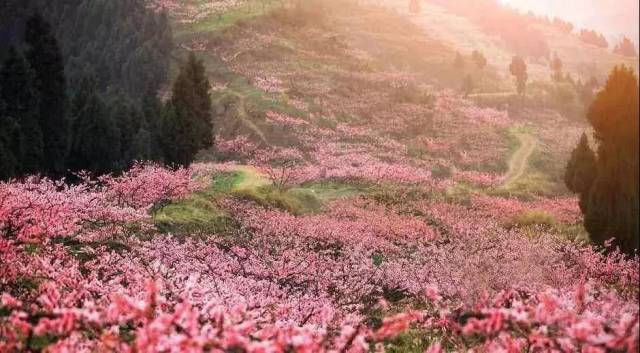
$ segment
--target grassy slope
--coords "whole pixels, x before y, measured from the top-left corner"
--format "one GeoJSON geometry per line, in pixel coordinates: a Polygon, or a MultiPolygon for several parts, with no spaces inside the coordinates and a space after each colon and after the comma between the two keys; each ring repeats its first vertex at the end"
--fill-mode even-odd
{"type": "MultiPolygon", "coordinates": [[[[433,31],[407,21],[405,17],[378,7],[360,9],[355,14],[346,9],[336,13],[329,27],[282,25],[282,20],[263,13],[260,7],[240,7],[220,16],[212,15],[197,23],[178,25],[177,43],[181,47],[199,47],[197,54],[205,60],[211,81],[216,87],[213,96],[218,115],[218,132],[228,137],[244,134],[265,145],[275,144],[297,146],[296,138],[274,130],[264,121],[264,112],[271,110],[281,111],[314,123],[321,123],[309,116],[309,112],[321,116],[326,113],[326,109],[347,100],[375,112],[390,108],[386,102],[367,99],[363,93],[372,89],[344,73],[350,69],[372,73],[398,69],[413,73],[418,80],[442,87],[456,87],[460,75],[450,63],[454,53],[453,42],[463,37],[469,43],[480,43],[499,52],[501,48],[493,39],[472,28],[472,24],[454,16],[436,12],[427,16],[436,16],[441,22],[433,25],[433,31]],[[283,93],[266,92],[254,86],[250,74],[254,71],[272,73],[285,80],[288,89],[283,93]],[[429,36],[437,37],[442,33],[449,33],[451,42],[432,40],[429,36]],[[301,110],[289,103],[293,99],[305,102],[308,108],[301,110]],[[345,54],[340,51],[332,52],[334,45],[348,48],[345,54]],[[319,85],[328,86],[329,90],[320,92],[315,89],[319,85]],[[465,37],[472,30],[473,36],[465,37]]],[[[385,186],[323,181],[312,182],[287,190],[274,189],[255,169],[240,167],[234,174],[216,177],[211,188],[184,201],[167,207],[156,214],[156,220],[173,232],[200,230],[219,230],[229,226],[230,219],[217,202],[226,198],[248,199],[263,205],[275,206],[294,214],[319,213],[327,203],[337,199],[362,194],[382,197],[393,190],[385,186]]],[[[474,192],[485,192],[499,196],[523,196],[527,198],[532,194],[544,194],[548,188],[548,179],[543,173],[528,166],[529,147],[517,151],[517,143],[504,160],[512,158],[518,161],[515,176],[510,179],[509,187],[484,190],[461,184],[449,190],[449,197],[465,199],[474,192]]],[[[342,105],[334,114],[345,117],[344,121],[364,123],[368,112],[342,105]]],[[[510,81],[500,82],[500,78],[489,73],[486,81],[492,81],[493,88],[507,92],[511,89],[510,81]]],[[[184,49],[178,49],[178,56],[184,55],[184,49]]],[[[495,54],[510,57],[508,53],[495,54]]]]}

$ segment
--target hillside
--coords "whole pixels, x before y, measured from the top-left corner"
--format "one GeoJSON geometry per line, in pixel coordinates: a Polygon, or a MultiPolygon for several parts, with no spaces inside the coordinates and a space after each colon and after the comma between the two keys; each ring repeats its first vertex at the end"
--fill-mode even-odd
{"type": "MultiPolygon", "coordinates": [[[[0,182],[0,352],[301,352],[607,352],[637,352],[640,323],[638,305],[639,257],[615,248],[618,243],[595,243],[584,227],[580,199],[565,186],[565,168],[583,132],[593,134],[584,112],[614,64],[634,62],[586,45],[549,27],[539,28],[549,47],[565,60],[565,70],[577,78],[552,80],[546,57],[526,58],[530,77],[525,95],[518,94],[508,69],[515,47],[435,1],[420,2],[419,12],[410,12],[406,0],[257,1],[149,0],[147,9],[168,15],[174,42],[169,79],[158,94],[164,103],[159,119],[179,119],[181,111],[170,109],[187,75],[203,69],[210,87],[212,131],[195,131],[214,138],[214,145],[200,150],[192,166],[140,162],[121,174],[96,176],[81,173],[73,184],[35,176],[0,182]],[[478,49],[487,60],[486,67],[475,62],[471,52],[478,49]],[[598,73],[598,87],[584,86],[591,75],[598,73]]],[[[164,145],[181,142],[163,138],[164,145]]]]}

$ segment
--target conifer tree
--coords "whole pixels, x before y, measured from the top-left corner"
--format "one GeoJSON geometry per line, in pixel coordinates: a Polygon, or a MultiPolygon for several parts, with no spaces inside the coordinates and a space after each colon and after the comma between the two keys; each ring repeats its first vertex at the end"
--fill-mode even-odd
{"type": "Polygon", "coordinates": [[[171,101],[167,106],[162,128],[162,143],[165,154],[165,161],[172,164],[187,165],[191,163],[200,149],[209,147],[213,144],[211,116],[211,102],[209,94],[210,87],[202,61],[197,59],[194,54],[190,54],[187,61],[182,67],[173,87],[173,93],[171,101]]]}
{"type": "Polygon", "coordinates": [[[13,123],[12,129],[8,134],[10,138],[6,147],[10,149],[15,163],[15,173],[24,174],[38,173],[44,164],[43,155],[43,137],[39,120],[39,102],[34,89],[32,73],[27,66],[23,57],[14,49],[10,48],[5,62],[0,72],[0,99],[5,102],[4,113],[13,123]]]}
{"type": "Polygon", "coordinates": [[[550,64],[553,73],[551,78],[555,81],[561,81],[563,77],[562,73],[563,65],[562,61],[561,60],[558,56],[556,52],[550,64]]]}
{"type": "Polygon", "coordinates": [[[584,132],[576,148],[572,151],[571,156],[566,168],[564,178],[565,184],[569,190],[580,195],[580,207],[584,213],[586,210],[586,197],[582,197],[588,195],[596,175],[597,170],[596,163],[596,158],[595,154],[589,145],[588,138],[584,132]]]}
{"type": "Polygon", "coordinates": [[[164,110],[162,128],[161,145],[163,149],[165,163],[172,165],[177,165],[186,166],[192,163],[199,149],[200,145],[195,137],[199,134],[198,126],[190,113],[184,108],[175,106],[169,102],[164,110]]]}
{"type": "Polygon", "coordinates": [[[61,175],[65,170],[65,158],[67,146],[67,140],[68,124],[66,116],[66,105],[67,101],[63,59],[56,39],[53,34],[50,25],[37,13],[29,18],[26,24],[25,40],[27,45],[26,55],[30,66],[34,70],[35,86],[39,100],[39,120],[42,132],[44,149],[43,170],[48,174],[55,176],[61,175]]]}
{"type": "MultiPolygon", "coordinates": [[[[622,66],[614,68],[605,86],[598,94],[589,108],[587,118],[593,127],[598,148],[593,181],[570,177],[581,174],[576,172],[578,157],[572,157],[567,170],[568,178],[572,180],[566,184],[573,190],[581,194],[581,205],[585,218],[585,227],[589,233],[591,240],[597,244],[602,244],[611,237],[615,238],[615,244],[628,253],[638,248],[639,236],[639,189],[638,185],[639,175],[638,130],[638,86],[637,79],[632,69],[622,66]],[[588,183],[592,183],[591,187],[587,188],[588,183]]],[[[583,153],[583,160],[588,160],[587,153],[583,153]]],[[[579,144],[577,150],[585,150],[579,144]]],[[[592,170],[591,166],[586,170],[592,170]]]]}
{"type": "Polygon", "coordinates": [[[16,174],[16,160],[11,148],[12,140],[11,132],[13,131],[14,127],[13,119],[4,114],[4,103],[0,99],[0,181],[7,180],[15,176],[16,174]]]}
{"type": "Polygon", "coordinates": [[[523,58],[519,56],[514,56],[511,63],[509,67],[511,74],[515,77],[516,83],[517,92],[520,96],[525,94],[526,83],[528,79],[527,68],[526,64],[523,58]]]}
{"type": "Polygon", "coordinates": [[[72,104],[72,117],[73,121],[72,132],[73,136],[69,156],[69,166],[72,171],[86,170],[101,174],[120,169],[120,133],[116,124],[101,98],[97,94],[94,81],[85,78],[81,84],[81,88],[74,97],[72,104]]]}

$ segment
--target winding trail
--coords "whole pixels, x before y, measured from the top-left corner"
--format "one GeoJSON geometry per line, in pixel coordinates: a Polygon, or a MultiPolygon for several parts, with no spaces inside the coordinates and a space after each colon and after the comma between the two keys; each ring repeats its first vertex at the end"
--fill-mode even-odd
{"type": "Polygon", "coordinates": [[[537,145],[537,141],[534,136],[527,133],[517,132],[515,134],[520,143],[519,147],[511,157],[508,164],[508,170],[505,176],[503,187],[507,188],[520,178],[524,173],[528,164],[528,160],[534,151],[537,145]]]}

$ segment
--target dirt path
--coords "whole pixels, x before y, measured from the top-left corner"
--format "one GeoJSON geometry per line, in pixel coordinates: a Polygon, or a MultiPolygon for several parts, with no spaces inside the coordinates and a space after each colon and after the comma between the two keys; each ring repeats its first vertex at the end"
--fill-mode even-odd
{"type": "Polygon", "coordinates": [[[508,187],[520,178],[524,173],[528,164],[528,160],[536,148],[537,144],[535,137],[527,133],[517,132],[516,135],[520,143],[518,150],[514,153],[509,161],[508,170],[505,176],[505,181],[503,185],[504,187],[508,187]]]}

